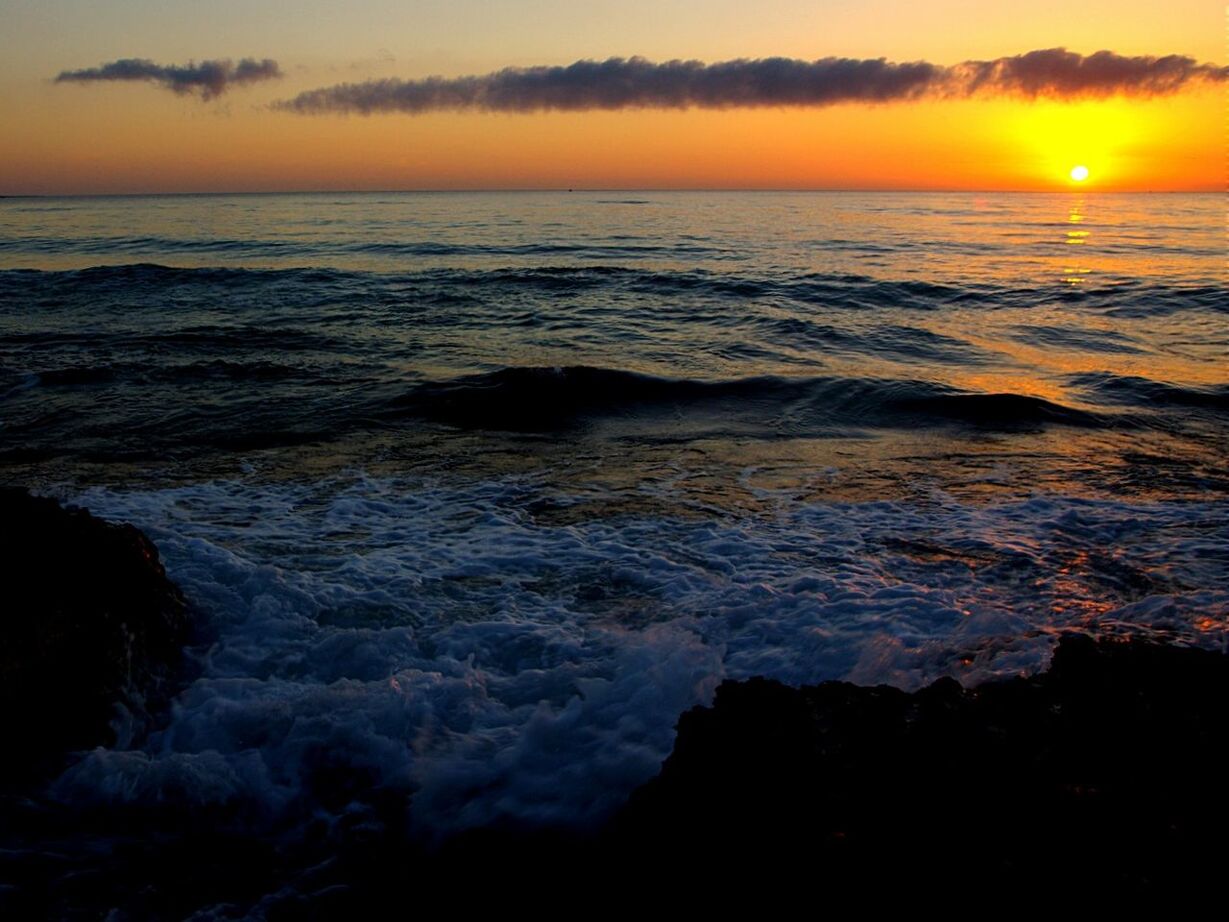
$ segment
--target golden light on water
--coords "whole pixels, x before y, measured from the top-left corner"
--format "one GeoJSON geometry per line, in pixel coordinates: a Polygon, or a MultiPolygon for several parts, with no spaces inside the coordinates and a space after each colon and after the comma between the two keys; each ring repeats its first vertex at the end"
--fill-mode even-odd
{"type": "Polygon", "coordinates": [[[1070,176],[1073,181],[1078,182],[1083,182],[1089,178],[1089,169],[1083,165],[1075,165],[1070,171],[1070,176]]]}

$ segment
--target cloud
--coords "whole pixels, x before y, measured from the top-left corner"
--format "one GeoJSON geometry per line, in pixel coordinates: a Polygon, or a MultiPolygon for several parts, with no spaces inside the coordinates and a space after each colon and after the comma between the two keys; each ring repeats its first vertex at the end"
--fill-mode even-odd
{"type": "Polygon", "coordinates": [[[209,60],[180,66],[172,65],[159,65],[147,59],[122,59],[93,68],[60,72],[55,82],[145,81],[156,83],[180,95],[198,93],[204,101],[221,95],[234,86],[282,77],[277,61],[270,59],[259,60],[244,58],[236,64],[229,60],[209,60]]]}
{"type": "Polygon", "coordinates": [[[1197,63],[1193,58],[1178,55],[1154,56],[1122,56],[1109,51],[1100,51],[1086,57],[1059,47],[988,61],[970,61],[951,69],[954,80],[968,94],[985,92],[1036,97],[1101,97],[1119,94],[1123,95],[1148,96],[1172,94],[1197,81],[1221,82],[1229,79],[1229,68],[1197,63]]]}
{"type": "Polygon", "coordinates": [[[469,110],[497,112],[572,111],[653,108],[817,107],[842,103],[903,101],[917,98],[986,95],[1073,98],[1173,93],[1196,81],[1229,81],[1229,68],[1198,63],[1188,56],[1130,57],[1103,51],[1086,57],[1059,48],[988,61],[972,61],[949,67],[924,62],[892,63],[882,59],[823,58],[814,62],[783,58],[743,59],[711,64],[677,60],[657,64],[639,57],[579,61],[566,66],[509,68],[485,75],[415,80],[386,79],[336,85],[308,91],[274,104],[277,109],[307,114],[399,112],[412,114],[469,110]]]}

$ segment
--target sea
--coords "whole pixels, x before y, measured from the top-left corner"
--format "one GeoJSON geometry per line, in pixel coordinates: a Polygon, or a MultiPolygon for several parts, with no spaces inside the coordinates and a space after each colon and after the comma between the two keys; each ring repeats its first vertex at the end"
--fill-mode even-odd
{"type": "Polygon", "coordinates": [[[0,199],[0,479],[137,526],[151,537],[194,612],[193,677],[152,732],[120,729],[117,745],[80,754],[49,790],[60,803],[121,811],[154,803],[227,810],[258,833],[288,835],[310,821],[334,829],[359,827],[376,793],[402,798],[413,835],[435,840],[478,827],[594,828],[661,768],[683,711],[709,702],[721,681],[766,675],[797,686],[834,679],[915,689],[946,675],[967,684],[1043,670],[1059,634],[1142,635],[1224,651],[1229,634],[1229,275],[1222,194],[559,191],[14,198],[0,199]]]}

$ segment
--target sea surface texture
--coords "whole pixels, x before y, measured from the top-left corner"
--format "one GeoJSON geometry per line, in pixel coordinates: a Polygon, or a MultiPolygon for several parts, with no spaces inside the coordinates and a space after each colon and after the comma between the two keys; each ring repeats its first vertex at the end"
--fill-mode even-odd
{"type": "Polygon", "coordinates": [[[292,830],[307,822],[359,823],[373,792],[408,794],[414,834],[430,837],[497,823],[591,825],[610,815],[670,752],[677,718],[727,678],[764,675],[798,684],[838,678],[914,688],[947,674],[965,683],[1043,669],[1058,631],[1145,634],[1224,650],[1229,632],[1229,328],[1224,201],[1220,195],[667,193],[245,195],[0,200],[0,478],[139,526],[155,541],[201,624],[195,677],[158,730],[85,755],[55,783],[55,796],[82,805],[166,802],[225,807],[257,829],[292,830]]]}

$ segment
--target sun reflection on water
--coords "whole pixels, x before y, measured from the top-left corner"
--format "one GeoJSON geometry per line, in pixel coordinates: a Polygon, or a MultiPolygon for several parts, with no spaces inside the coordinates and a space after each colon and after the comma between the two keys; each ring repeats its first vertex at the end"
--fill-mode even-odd
{"type": "MultiPolygon", "coordinates": [[[[1079,195],[1072,200],[1068,212],[1067,225],[1081,225],[1086,221],[1085,206],[1085,199],[1083,195],[1079,195]]],[[[1068,266],[1063,268],[1063,282],[1070,285],[1080,284],[1084,282],[1091,271],[1088,267],[1080,266],[1068,266]]],[[[1091,231],[1081,228],[1070,227],[1065,232],[1064,243],[1068,245],[1085,245],[1091,236],[1091,231]]]]}

